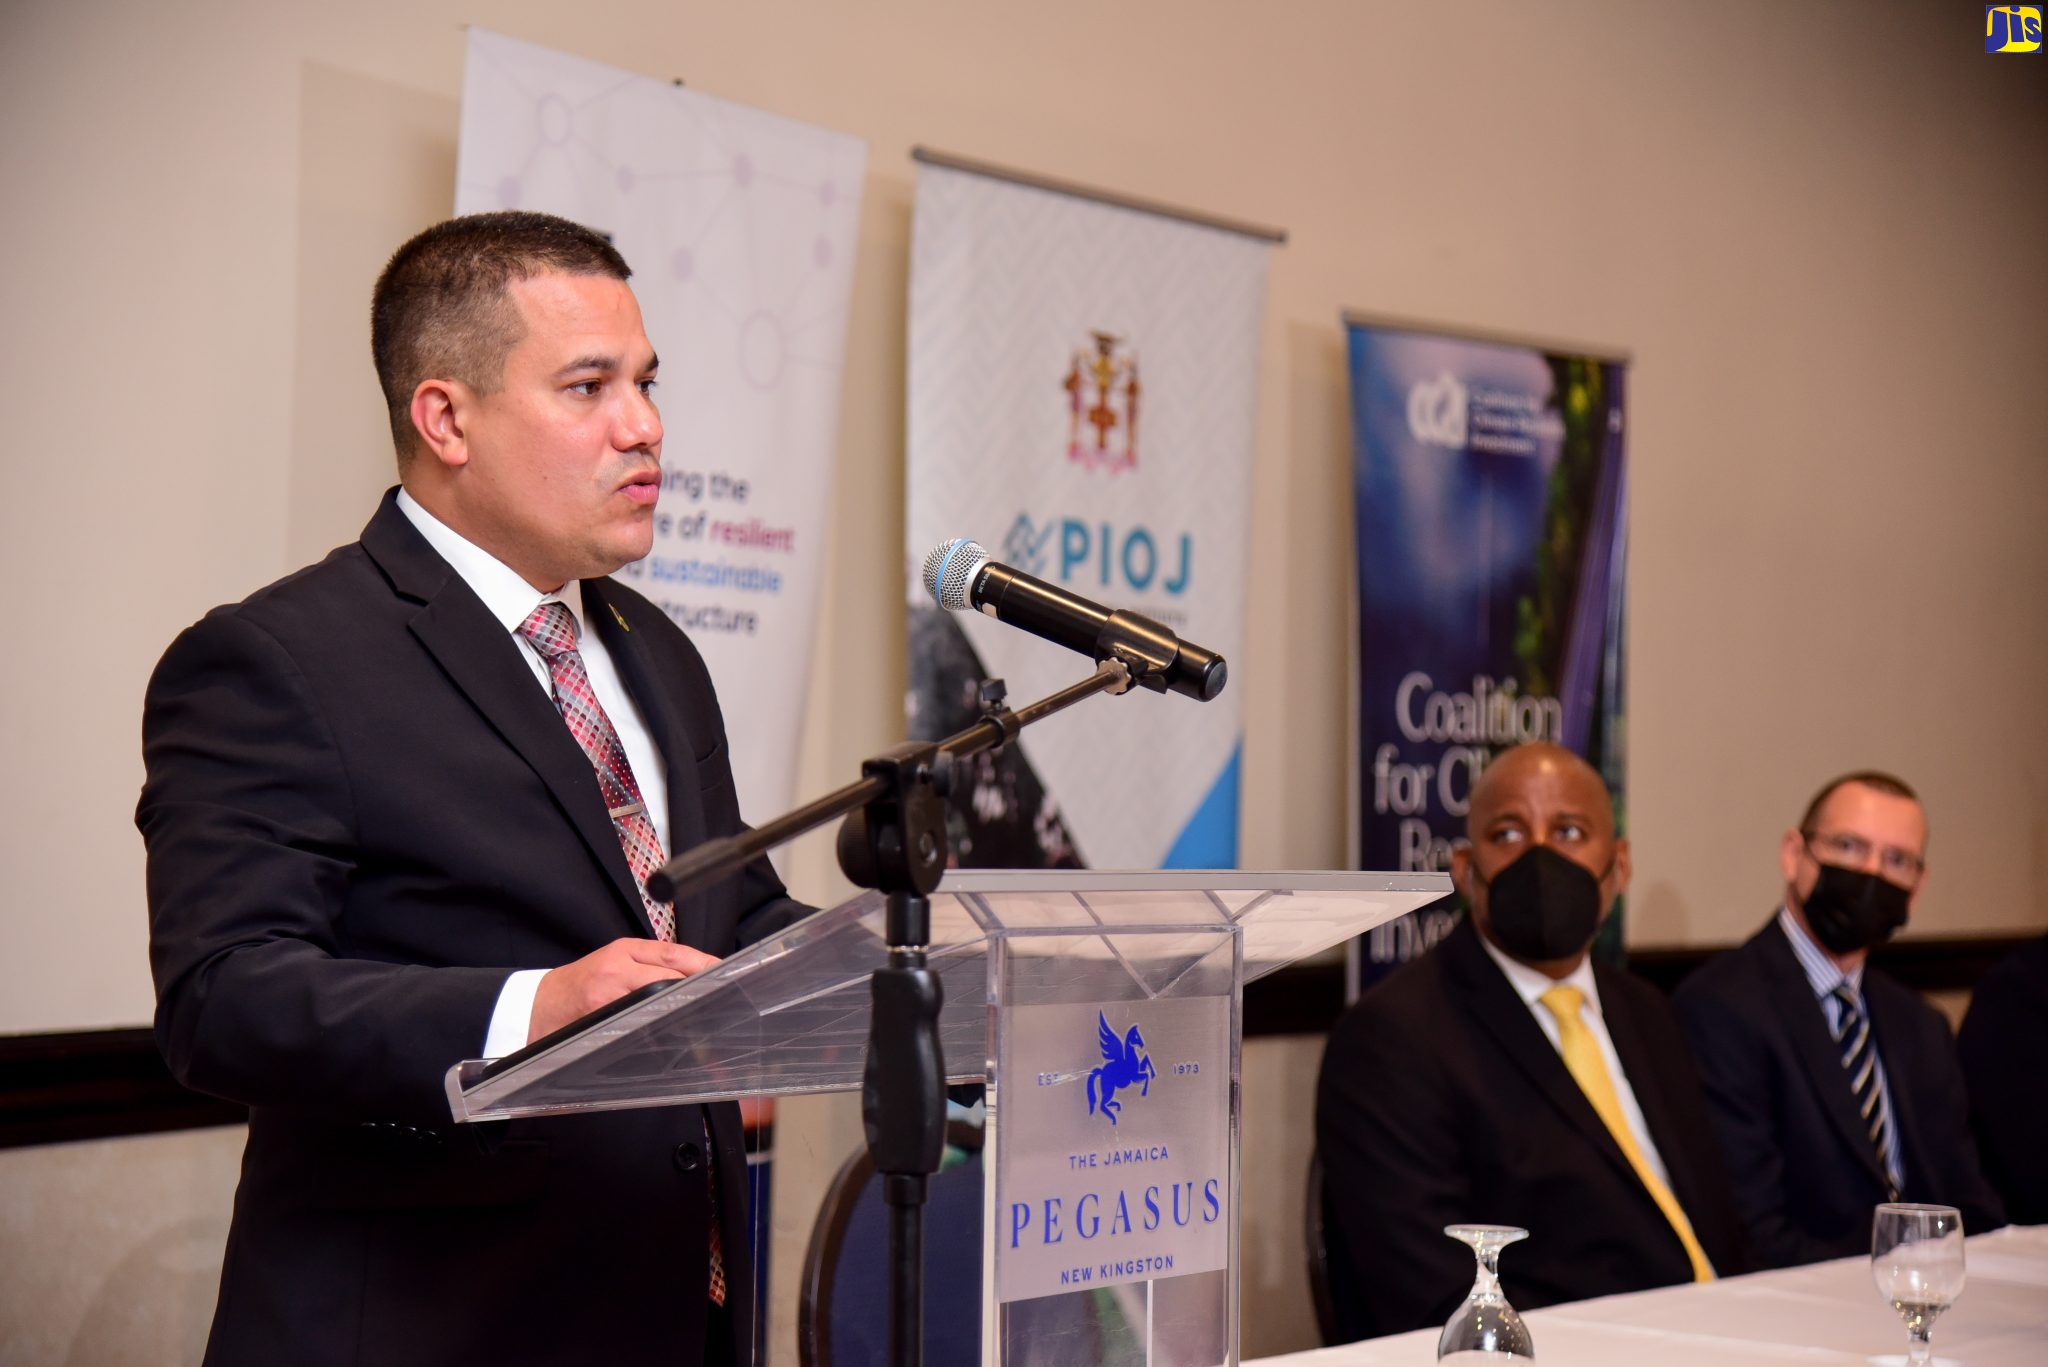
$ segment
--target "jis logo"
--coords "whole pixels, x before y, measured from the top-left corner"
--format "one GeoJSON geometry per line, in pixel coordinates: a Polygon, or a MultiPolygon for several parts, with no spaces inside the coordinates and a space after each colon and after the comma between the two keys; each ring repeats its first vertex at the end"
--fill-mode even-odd
{"type": "Polygon", "coordinates": [[[1135,1023],[1120,1040],[1107,1022],[1106,1015],[1098,1011],[1098,1044],[1105,1062],[1088,1073],[1086,1091],[1089,1115],[1103,1114],[1114,1127],[1124,1104],[1114,1099],[1116,1091],[1136,1086],[1141,1097],[1149,1097],[1149,1085],[1156,1075],[1144,1038],[1135,1023]]]}
{"type": "Polygon", "coordinates": [[[1986,7],[1985,52],[1999,54],[2039,54],[2042,50],[2042,11],[2041,6],[1998,5],[1986,7]]]}

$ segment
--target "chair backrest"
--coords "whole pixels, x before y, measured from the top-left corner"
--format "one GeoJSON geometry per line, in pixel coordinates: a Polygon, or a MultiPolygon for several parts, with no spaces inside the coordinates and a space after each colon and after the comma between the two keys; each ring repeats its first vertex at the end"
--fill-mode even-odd
{"type": "MultiPolygon", "coordinates": [[[[800,1290],[798,1345],[800,1367],[858,1367],[887,1360],[888,1280],[888,1215],[869,1155],[862,1148],[843,1165],[828,1190],[806,1254],[800,1290]]],[[[956,1121],[948,1124],[949,1165],[930,1179],[925,1216],[925,1361],[938,1364],[979,1362],[982,1277],[983,1179],[979,1128],[956,1121]]]]}
{"type": "Polygon", "coordinates": [[[1308,1280],[1321,1343],[1332,1346],[1341,1340],[1331,1293],[1330,1253],[1324,1201],[1324,1172],[1318,1151],[1312,1151],[1306,1186],[1304,1225],[1308,1280]]]}

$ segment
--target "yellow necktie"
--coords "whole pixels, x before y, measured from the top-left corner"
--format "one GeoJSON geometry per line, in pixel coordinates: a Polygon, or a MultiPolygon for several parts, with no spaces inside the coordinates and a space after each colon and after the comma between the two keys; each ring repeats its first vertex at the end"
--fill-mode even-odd
{"type": "Polygon", "coordinates": [[[1597,1041],[1580,1017],[1585,995],[1577,988],[1559,985],[1544,992],[1539,999],[1555,1018],[1559,1028],[1560,1049],[1565,1065],[1614,1138],[1643,1185],[1675,1230],[1692,1264],[1697,1282],[1713,1281],[1714,1271],[1693,1233],[1687,1216],[1671,1191],[1649,1168],[1624,1115],[1597,1041]]]}

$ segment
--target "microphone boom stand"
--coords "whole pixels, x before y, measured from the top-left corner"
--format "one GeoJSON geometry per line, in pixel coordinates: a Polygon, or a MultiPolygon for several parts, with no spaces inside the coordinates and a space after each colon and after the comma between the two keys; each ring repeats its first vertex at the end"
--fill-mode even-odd
{"type": "Polygon", "coordinates": [[[1031,724],[1099,693],[1120,694],[1157,669],[1144,653],[1114,650],[1089,678],[1016,710],[996,707],[975,724],[937,743],[906,743],[862,763],[862,779],[750,831],[705,842],[662,866],[646,879],[648,893],[669,902],[723,881],[758,855],[842,816],[837,842],[838,861],[851,882],[885,894],[888,964],[873,973],[871,1023],[862,1086],[865,1140],[890,1213],[889,1361],[897,1367],[921,1367],[923,1314],[922,1233],[928,1178],[940,1167],[945,1135],[945,1072],[938,1031],[943,983],[928,964],[930,897],[949,863],[945,813],[955,762],[1005,745],[1031,724]]]}

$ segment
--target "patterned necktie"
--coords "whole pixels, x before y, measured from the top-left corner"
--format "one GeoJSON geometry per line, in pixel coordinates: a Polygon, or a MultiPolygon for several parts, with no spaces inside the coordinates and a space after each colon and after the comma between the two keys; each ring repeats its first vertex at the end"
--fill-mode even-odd
{"type": "Polygon", "coordinates": [[[1861,1120],[1865,1124],[1881,1170],[1885,1172],[1888,1200],[1897,1201],[1899,1193],[1891,1177],[1891,1142],[1886,1130],[1889,1109],[1887,1096],[1878,1074],[1876,1052],[1868,1019],[1848,982],[1839,983],[1832,992],[1840,1007],[1833,1035],[1861,1120]]]}
{"type": "Polygon", "coordinates": [[[1561,1055],[1567,1068],[1611,1134],[1641,1182],[1673,1228],[1688,1256],[1697,1282],[1713,1281],[1714,1271],[1692,1230],[1688,1217],[1667,1185],[1650,1169],[1626,1119],[1598,1043],[1579,1015],[1585,995],[1575,987],[1560,985],[1546,990],[1539,999],[1558,1022],[1561,1055]]]}
{"type": "MultiPolygon", "coordinates": [[[[659,940],[675,940],[674,907],[651,899],[644,890],[645,878],[664,862],[661,844],[617,734],[593,691],[577,646],[577,622],[568,608],[559,602],[544,602],[523,621],[517,631],[533,645],[548,666],[555,703],[568,728],[592,762],[611,817],[659,940]]],[[[716,1163],[705,1163],[711,1193],[709,1231],[709,1299],[717,1306],[726,1304],[726,1283],[721,1222],[717,1205],[716,1163]]]]}
{"type": "Polygon", "coordinates": [[[658,939],[675,940],[674,907],[654,901],[644,890],[645,879],[665,861],[661,844],[615,729],[594,694],[577,646],[577,621],[569,609],[559,602],[543,602],[517,628],[544,659],[552,681],[554,701],[565,723],[592,763],[609,813],[658,939]]]}

